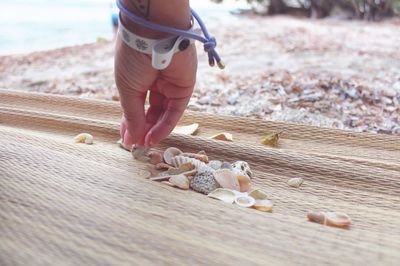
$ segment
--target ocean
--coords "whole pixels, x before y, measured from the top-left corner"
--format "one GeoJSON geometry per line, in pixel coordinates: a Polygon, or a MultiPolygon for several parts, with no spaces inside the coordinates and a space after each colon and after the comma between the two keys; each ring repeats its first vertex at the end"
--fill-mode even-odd
{"type": "MultiPolygon", "coordinates": [[[[115,7],[113,8],[114,1],[108,0],[6,0],[0,0],[0,55],[19,53],[51,49],[61,47],[93,42],[99,39],[112,39],[113,35],[111,21],[111,15],[115,7]]],[[[239,6],[235,0],[226,0],[224,4],[214,4],[207,0],[191,0],[191,5],[206,21],[214,16],[229,16],[229,11],[239,6]]]]}

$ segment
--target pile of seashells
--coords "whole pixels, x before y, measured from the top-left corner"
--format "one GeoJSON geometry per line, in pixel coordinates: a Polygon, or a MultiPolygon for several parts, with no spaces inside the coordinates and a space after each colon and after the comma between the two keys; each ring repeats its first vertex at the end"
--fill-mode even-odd
{"type": "Polygon", "coordinates": [[[135,146],[132,151],[132,154],[135,159],[153,164],[156,170],[164,170],[156,176],[150,177],[150,180],[162,182],[171,186],[186,190],[191,189],[215,199],[230,203],[235,203],[240,206],[245,207],[252,207],[258,210],[268,212],[272,211],[273,203],[265,192],[258,189],[251,189],[251,181],[253,174],[248,163],[244,161],[237,161],[232,163],[215,160],[210,160],[204,150],[197,153],[186,153],[177,148],[173,147],[168,148],[162,153],[148,150],[141,146],[135,146]]]}

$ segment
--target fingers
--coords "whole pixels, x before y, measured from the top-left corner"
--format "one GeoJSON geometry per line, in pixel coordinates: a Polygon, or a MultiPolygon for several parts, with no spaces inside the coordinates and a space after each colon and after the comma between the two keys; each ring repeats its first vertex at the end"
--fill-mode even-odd
{"type": "Polygon", "coordinates": [[[172,99],[166,100],[166,108],[164,112],[160,118],[156,123],[150,130],[146,135],[145,140],[145,145],[151,147],[157,144],[162,140],[166,138],[173,130],[183,114],[190,99],[190,96],[178,99],[172,99]]]}
{"type": "Polygon", "coordinates": [[[153,91],[150,91],[149,100],[150,105],[147,111],[146,116],[146,121],[145,130],[146,134],[157,122],[161,117],[164,112],[164,105],[166,101],[166,98],[160,93],[155,90],[151,90],[153,91]]]}

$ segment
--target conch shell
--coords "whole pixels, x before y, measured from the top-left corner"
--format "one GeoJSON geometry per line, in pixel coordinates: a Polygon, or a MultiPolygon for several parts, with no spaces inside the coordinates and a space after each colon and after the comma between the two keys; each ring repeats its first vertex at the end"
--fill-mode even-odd
{"type": "Polygon", "coordinates": [[[196,168],[196,169],[202,166],[208,167],[207,166],[204,162],[203,162],[196,159],[183,156],[178,155],[180,156],[171,157],[170,163],[171,165],[177,168],[181,166],[183,164],[189,163],[193,164],[196,168]]]}
{"type": "Polygon", "coordinates": [[[233,137],[231,133],[221,132],[223,133],[219,133],[210,137],[212,139],[224,141],[233,141],[233,137]]]}
{"type": "Polygon", "coordinates": [[[188,190],[190,186],[189,185],[189,181],[187,177],[185,175],[181,174],[179,175],[173,175],[169,180],[169,182],[175,186],[176,186],[184,190],[188,190]]]}
{"type": "Polygon", "coordinates": [[[235,203],[240,206],[243,207],[252,207],[255,203],[256,202],[255,199],[249,196],[239,196],[235,198],[235,203]]]}
{"type": "Polygon", "coordinates": [[[253,205],[253,209],[254,208],[260,211],[267,212],[271,212],[273,207],[273,202],[267,199],[262,199],[264,200],[255,200],[255,204],[253,205]]]}
{"type": "Polygon", "coordinates": [[[186,135],[192,135],[198,130],[199,126],[199,124],[198,123],[194,123],[190,125],[180,126],[176,126],[172,132],[174,133],[186,135]]]}
{"type": "Polygon", "coordinates": [[[94,139],[92,135],[88,133],[81,133],[74,137],[75,142],[80,143],[93,144],[93,139],[94,139]]]}
{"type": "Polygon", "coordinates": [[[219,188],[215,190],[208,194],[208,198],[209,197],[220,200],[227,203],[231,203],[231,204],[235,201],[236,195],[233,190],[223,188],[219,188]]]}
{"type": "Polygon", "coordinates": [[[164,161],[168,164],[172,164],[172,158],[179,155],[183,153],[182,151],[177,148],[173,147],[170,147],[165,150],[163,155],[164,161]]]}
{"type": "Polygon", "coordinates": [[[307,217],[310,221],[331,226],[345,228],[349,227],[352,223],[351,218],[346,214],[342,212],[308,212],[307,217]]]}
{"type": "Polygon", "coordinates": [[[302,184],[304,180],[305,179],[301,178],[297,177],[298,178],[292,178],[289,180],[288,181],[288,185],[292,187],[299,188],[302,184]]]}
{"type": "Polygon", "coordinates": [[[221,187],[234,190],[240,191],[240,185],[236,175],[233,171],[226,169],[219,169],[221,170],[217,170],[214,172],[214,176],[216,180],[220,185],[221,187]]]}

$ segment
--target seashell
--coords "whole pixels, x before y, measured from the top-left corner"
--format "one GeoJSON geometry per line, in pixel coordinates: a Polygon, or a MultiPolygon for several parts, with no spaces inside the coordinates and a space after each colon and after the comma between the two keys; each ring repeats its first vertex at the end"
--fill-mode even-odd
{"type": "Polygon", "coordinates": [[[278,132],[280,133],[274,133],[268,134],[262,137],[261,142],[261,143],[265,145],[274,146],[276,147],[278,144],[279,139],[282,132],[278,132]]]}
{"type": "Polygon", "coordinates": [[[342,212],[310,212],[307,214],[307,218],[311,221],[317,223],[324,224],[330,226],[345,228],[349,227],[352,223],[351,218],[346,214],[342,212]]]}
{"type": "Polygon", "coordinates": [[[250,177],[249,177],[246,175],[238,175],[237,177],[239,184],[240,188],[240,192],[247,192],[249,191],[251,186],[251,182],[250,177]]]}
{"type": "Polygon", "coordinates": [[[288,183],[288,185],[292,187],[299,188],[302,184],[304,180],[303,178],[293,178],[289,179],[287,183],[288,183]]]}
{"type": "Polygon", "coordinates": [[[149,162],[149,157],[147,156],[148,148],[145,147],[140,145],[134,145],[131,152],[132,152],[133,158],[142,162],[149,162]]]}
{"type": "Polygon", "coordinates": [[[157,170],[169,169],[173,167],[168,164],[161,162],[163,163],[156,164],[155,167],[157,170]]]}
{"type": "Polygon", "coordinates": [[[193,190],[206,195],[220,187],[218,183],[215,179],[213,173],[209,172],[203,172],[205,173],[200,173],[196,174],[190,182],[190,186],[193,190]]]}
{"type": "Polygon", "coordinates": [[[187,135],[193,135],[198,129],[199,128],[199,124],[198,123],[194,123],[190,125],[180,126],[176,126],[172,132],[173,133],[187,135]]]}
{"type": "Polygon", "coordinates": [[[207,166],[205,163],[200,161],[196,159],[183,156],[176,156],[171,159],[171,165],[177,168],[181,166],[182,164],[191,163],[197,168],[198,168],[201,166],[207,166]]]}
{"type": "Polygon", "coordinates": [[[205,151],[203,150],[199,151],[197,154],[203,155],[207,155],[205,151]]]}
{"type": "Polygon", "coordinates": [[[159,176],[149,178],[149,180],[154,181],[167,181],[172,177],[169,175],[164,175],[166,176],[161,175],[159,176]]]}
{"type": "Polygon", "coordinates": [[[165,163],[170,164],[171,164],[171,161],[174,157],[179,155],[183,153],[182,151],[177,148],[173,147],[172,147],[165,149],[163,156],[165,163]]]}
{"type": "Polygon", "coordinates": [[[233,137],[231,133],[221,132],[223,133],[219,133],[210,137],[212,139],[224,141],[233,141],[233,137]]]}
{"type": "Polygon", "coordinates": [[[249,196],[240,196],[235,198],[235,203],[240,206],[243,207],[252,207],[255,203],[255,199],[249,196]]]}
{"type": "Polygon", "coordinates": [[[222,164],[222,162],[217,160],[211,160],[213,161],[209,161],[208,166],[214,169],[215,170],[217,170],[221,168],[222,164]]]}
{"type": "Polygon", "coordinates": [[[171,183],[172,182],[167,181],[163,181],[160,183],[165,184],[169,186],[174,187],[176,186],[171,183]]]}
{"type": "Polygon", "coordinates": [[[195,167],[191,162],[180,165],[178,168],[172,168],[168,169],[168,173],[172,175],[182,174],[182,173],[190,171],[195,169],[195,167]]]}
{"type": "Polygon", "coordinates": [[[232,165],[228,162],[224,162],[222,163],[220,168],[222,169],[226,169],[233,170],[233,169],[232,165]]]}
{"type": "Polygon", "coordinates": [[[148,154],[149,160],[148,160],[150,164],[156,165],[163,162],[163,155],[159,152],[153,151],[149,153],[148,154]]]}
{"type": "Polygon", "coordinates": [[[208,163],[209,161],[208,156],[203,154],[187,153],[182,153],[181,156],[183,156],[196,159],[203,162],[208,163]]]}
{"type": "Polygon", "coordinates": [[[179,175],[173,175],[169,180],[169,182],[178,187],[187,191],[190,187],[189,183],[190,184],[188,179],[185,175],[181,174],[179,175]]]}
{"type": "Polygon", "coordinates": [[[91,145],[89,144],[93,144],[93,139],[94,139],[92,135],[88,133],[82,133],[78,134],[78,135],[74,137],[75,142],[78,143],[85,143],[91,145]]]}
{"type": "Polygon", "coordinates": [[[260,211],[267,212],[272,212],[273,207],[273,203],[272,201],[267,199],[262,199],[264,200],[255,200],[255,204],[253,205],[253,209],[254,208],[260,211]]]}
{"type": "Polygon", "coordinates": [[[259,189],[254,189],[256,190],[252,190],[248,195],[252,197],[256,200],[261,200],[270,199],[270,197],[263,191],[259,189]]]}
{"type": "Polygon", "coordinates": [[[229,189],[219,188],[209,193],[208,196],[209,197],[220,200],[227,203],[231,203],[231,204],[235,201],[236,195],[233,191],[229,189]]]}
{"type": "Polygon", "coordinates": [[[216,180],[220,185],[222,188],[226,188],[234,190],[240,191],[240,187],[239,182],[237,178],[237,175],[232,171],[228,169],[219,169],[221,170],[217,170],[214,172],[214,176],[216,180]]]}
{"type": "Polygon", "coordinates": [[[233,171],[239,175],[246,175],[250,178],[252,178],[252,172],[248,163],[244,161],[238,161],[234,163],[233,162],[232,167],[233,171]]]}
{"type": "Polygon", "coordinates": [[[123,143],[123,140],[121,139],[117,141],[117,145],[118,143],[120,147],[125,150],[130,151],[131,151],[131,150],[125,147],[123,143]]]}

